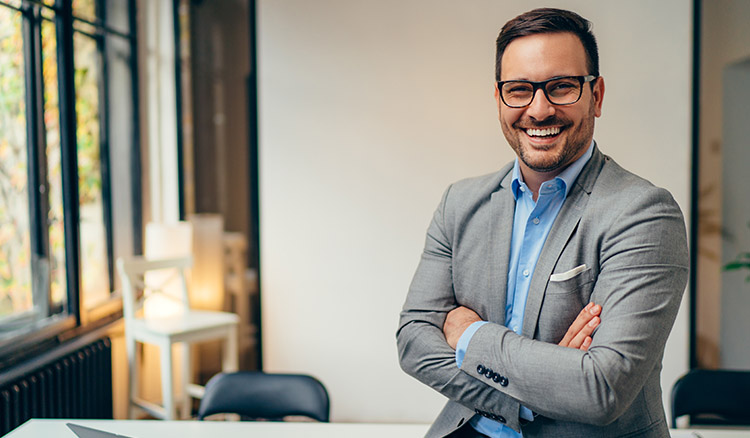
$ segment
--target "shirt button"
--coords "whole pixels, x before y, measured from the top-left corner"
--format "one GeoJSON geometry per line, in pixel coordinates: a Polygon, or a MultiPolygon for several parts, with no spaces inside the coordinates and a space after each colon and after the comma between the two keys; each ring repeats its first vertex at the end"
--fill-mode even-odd
{"type": "Polygon", "coordinates": [[[540,223],[540,219],[538,218],[534,218],[532,222],[536,225],[538,225],[540,223]]]}
{"type": "Polygon", "coordinates": [[[529,271],[527,270],[525,270],[522,272],[523,276],[528,277],[529,275],[529,271]]]}
{"type": "Polygon", "coordinates": [[[525,192],[526,190],[524,186],[520,186],[519,189],[520,187],[521,192],[525,192]]]}

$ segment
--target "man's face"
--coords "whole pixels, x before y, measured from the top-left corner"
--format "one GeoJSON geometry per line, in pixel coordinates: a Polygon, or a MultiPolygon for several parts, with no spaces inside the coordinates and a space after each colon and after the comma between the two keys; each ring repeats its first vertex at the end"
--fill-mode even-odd
{"type": "MultiPolygon", "coordinates": [[[[538,89],[530,105],[523,108],[509,108],[502,102],[496,84],[495,95],[499,109],[499,117],[505,137],[519,158],[522,171],[526,177],[529,171],[547,174],[548,178],[553,178],[583,154],[593,139],[594,118],[600,116],[604,90],[603,78],[595,80],[593,91],[589,83],[584,84],[580,100],[572,105],[553,105],[547,99],[542,89],[538,89]]],[[[521,37],[514,40],[507,46],[502,58],[501,69],[501,81],[514,80],[542,81],[559,76],[582,76],[588,74],[586,53],[580,40],[572,33],[548,33],[521,37]]]]}

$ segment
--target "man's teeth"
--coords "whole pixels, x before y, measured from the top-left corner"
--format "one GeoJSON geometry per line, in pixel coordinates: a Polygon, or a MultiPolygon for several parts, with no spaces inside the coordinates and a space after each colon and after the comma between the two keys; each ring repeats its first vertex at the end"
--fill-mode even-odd
{"type": "Polygon", "coordinates": [[[527,129],[526,131],[529,136],[534,136],[539,137],[556,135],[560,133],[560,127],[551,127],[553,128],[537,129],[527,129]]]}

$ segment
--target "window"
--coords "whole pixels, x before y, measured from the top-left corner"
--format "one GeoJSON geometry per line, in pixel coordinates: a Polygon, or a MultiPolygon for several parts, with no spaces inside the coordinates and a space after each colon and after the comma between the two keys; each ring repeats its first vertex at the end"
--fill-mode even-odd
{"type": "Polygon", "coordinates": [[[78,325],[87,311],[109,301],[114,286],[113,259],[119,254],[131,253],[139,231],[140,200],[138,163],[135,43],[133,28],[135,7],[133,0],[0,0],[0,352],[8,349],[19,335],[41,330],[57,330],[78,325]]]}

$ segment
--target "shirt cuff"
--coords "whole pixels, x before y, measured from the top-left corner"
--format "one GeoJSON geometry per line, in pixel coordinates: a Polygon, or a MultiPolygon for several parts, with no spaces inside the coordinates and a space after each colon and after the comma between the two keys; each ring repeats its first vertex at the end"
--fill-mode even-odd
{"type": "Polygon", "coordinates": [[[529,421],[533,421],[534,419],[534,415],[532,411],[528,408],[524,406],[520,406],[520,408],[519,417],[525,420],[529,421]]]}
{"type": "Polygon", "coordinates": [[[460,368],[462,364],[464,356],[469,344],[471,339],[477,330],[483,325],[487,323],[487,321],[478,321],[473,323],[467,328],[459,339],[457,344],[456,351],[456,358],[457,366],[460,368]]]}

